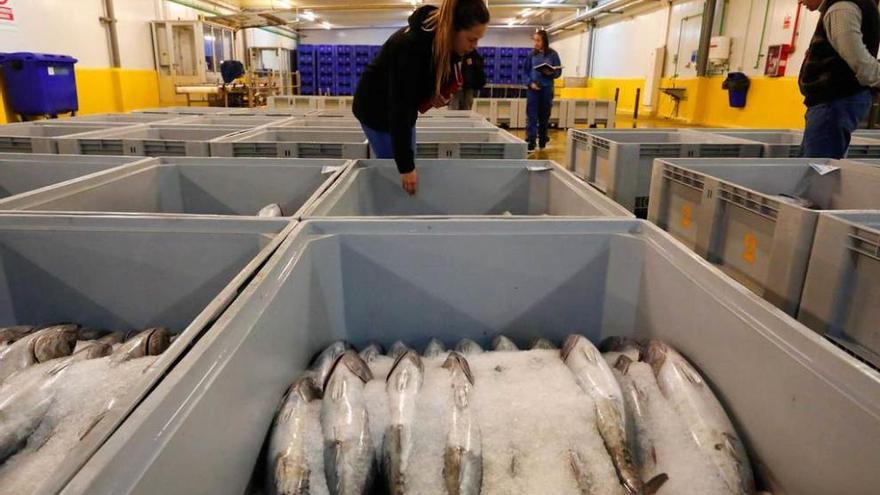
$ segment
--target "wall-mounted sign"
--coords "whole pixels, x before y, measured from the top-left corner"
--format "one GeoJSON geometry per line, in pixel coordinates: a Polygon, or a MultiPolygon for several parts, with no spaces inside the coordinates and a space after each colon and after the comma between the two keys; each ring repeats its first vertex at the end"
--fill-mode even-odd
{"type": "Polygon", "coordinates": [[[14,26],[16,22],[15,12],[13,6],[13,0],[0,0],[0,28],[14,26]]]}

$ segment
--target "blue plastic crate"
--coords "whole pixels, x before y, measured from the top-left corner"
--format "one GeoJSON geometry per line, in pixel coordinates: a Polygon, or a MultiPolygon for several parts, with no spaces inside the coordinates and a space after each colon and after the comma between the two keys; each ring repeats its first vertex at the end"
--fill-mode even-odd
{"type": "Polygon", "coordinates": [[[69,56],[22,52],[0,54],[0,67],[2,67],[9,102],[16,113],[24,115],[56,115],[61,113],[78,111],[78,103],[74,65],[78,60],[69,56]]]}

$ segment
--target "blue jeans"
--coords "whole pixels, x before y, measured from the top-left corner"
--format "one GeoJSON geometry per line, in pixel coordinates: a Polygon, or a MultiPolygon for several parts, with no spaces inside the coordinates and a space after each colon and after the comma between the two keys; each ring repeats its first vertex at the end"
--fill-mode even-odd
{"type": "Polygon", "coordinates": [[[852,132],[857,128],[859,123],[869,112],[872,100],[870,90],[866,90],[856,94],[809,107],[806,113],[806,124],[801,147],[801,156],[812,158],[826,158],[839,159],[845,156],[850,143],[852,132]]]}
{"type": "MultiPolygon", "coordinates": [[[[394,154],[391,134],[387,132],[375,130],[363,124],[360,124],[369,142],[372,152],[372,158],[387,159],[394,159],[394,154]]],[[[413,127],[411,133],[411,148],[415,155],[416,141],[415,127],[413,127]]]]}
{"type": "Polygon", "coordinates": [[[553,99],[553,85],[542,87],[538,90],[529,89],[527,92],[527,143],[535,143],[537,138],[542,146],[548,142],[548,131],[553,99]]]}

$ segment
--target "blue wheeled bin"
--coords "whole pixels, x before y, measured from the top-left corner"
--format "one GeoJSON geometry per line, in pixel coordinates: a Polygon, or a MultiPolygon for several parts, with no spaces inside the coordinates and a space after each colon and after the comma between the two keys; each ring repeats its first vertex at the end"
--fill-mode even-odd
{"type": "Polygon", "coordinates": [[[77,60],[71,56],[22,52],[0,54],[0,63],[5,81],[7,95],[14,112],[23,115],[44,115],[55,116],[61,113],[75,113],[78,109],[78,104],[74,66],[77,60]]]}

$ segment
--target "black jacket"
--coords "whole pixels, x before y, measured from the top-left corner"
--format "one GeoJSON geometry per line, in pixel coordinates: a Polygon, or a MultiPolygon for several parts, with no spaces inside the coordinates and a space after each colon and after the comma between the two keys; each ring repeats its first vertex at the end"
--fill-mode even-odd
{"type": "MultiPolygon", "coordinates": [[[[829,0],[822,6],[821,16],[806,54],[799,76],[799,86],[806,106],[810,107],[855,94],[865,89],[857,79],[853,71],[842,57],[838,54],[829,41],[824,25],[824,16],[829,7],[840,0],[829,0]]],[[[853,2],[860,8],[862,15],[861,29],[863,42],[870,54],[876,58],[880,44],[880,15],[875,0],[846,0],[853,2]]]]}
{"type": "Polygon", "coordinates": [[[462,69],[463,89],[477,90],[482,89],[486,83],[486,75],[484,69],[484,59],[476,50],[462,57],[462,69]]]}
{"type": "Polygon", "coordinates": [[[404,174],[414,170],[414,154],[411,147],[412,129],[415,125],[420,104],[430,99],[434,92],[435,82],[435,73],[432,50],[434,32],[424,29],[423,22],[437,7],[426,5],[414,11],[408,20],[408,27],[398,30],[385,43],[376,57],[365,69],[360,79],[354,96],[353,113],[361,123],[375,130],[391,133],[395,161],[399,171],[404,174]]]}

